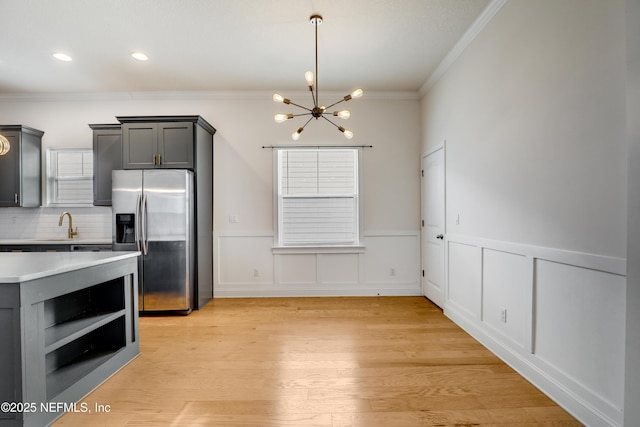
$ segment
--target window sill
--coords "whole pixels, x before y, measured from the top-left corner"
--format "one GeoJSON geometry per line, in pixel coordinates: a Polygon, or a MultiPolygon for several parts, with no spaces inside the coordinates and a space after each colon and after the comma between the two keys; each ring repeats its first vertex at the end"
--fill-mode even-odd
{"type": "Polygon", "coordinates": [[[334,246],[276,246],[272,247],[272,253],[275,254],[335,254],[358,253],[365,253],[365,247],[361,245],[351,245],[345,246],[336,245],[334,246]]]}

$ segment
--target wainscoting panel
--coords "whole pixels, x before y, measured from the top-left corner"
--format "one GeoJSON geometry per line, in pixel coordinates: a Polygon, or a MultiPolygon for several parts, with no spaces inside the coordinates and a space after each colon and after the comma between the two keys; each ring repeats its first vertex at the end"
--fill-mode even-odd
{"type": "Polygon", "coordinates": [[[511,243],[458,235],[448,235],[446,240],[448,273],[447,294],[444,310],[445,314],[585,424],[591,426],[621,426],[623,419],[625,315],[626,261],[622,259],[511,243]]]}
{"type": "Polygon", "coordinates": [[[318,283],[325,285],[358,285],[359,281],[359,254],[318,254],[318,283]]]}
{"type": "Polygon", "coordinates": [[[214,296],[219,297],[313,296],[420,295],[420,236],[418,231],[386,231],[365,234],[362,248],[273,248],[273,236],[269,234],[227,234],[215,236],[216,246],[214,268],[217,273],[214,285],[214,296]]]}
{"type": "Polygon", "coordinates": [[[418,233],[388,233],[386,234],[367,235],[365,240],[366,248],[364,255],[363,273],[365,282],[370,285],[395,283],[410,285],[420,281],[420,239],[418,233]]]}
{"type": "Polygon", "coordinates": [[[624,277],[604,272],[542,260],[538,260],[536,264],[535,323],[535,353],[542,363],[548,366],[564,384],[573,388],[574,384],[579,384],[585,389],[582,398],[603,410],[623,407],[625,316],[625,300],[626,286],[624,277]],[[608,404],[602,405],[599,399],[605,400],[608,404]]]}
{"type": "Polygon", "coordinates": [[[478,321],[481,320],[482,298],[482,263],[481,248],[477,246],[454,242],[450,242],[448,248],[448,257],[449,261],[448,272],[448,286],[445,308],[447,304],[455,306],[469,317],[478,321]]]}
{"type": "Polygon", "coordinates": [[[487,327],[491,328],[522,350],[531,343],[530,324],[532,310],[531,303],[532,283],[530,279],[530,266],[531,260],[521,255],[487,249],[483,249],[483,321],[487,327]]]}
{"type": "Polygon", "coordinates": [[[274,257],[276,274],[276,282],[283,285],[304,286],[314,285],[317,281],[317,256],[314,254],[292,254],[288,255],[277,255],[274,257]]]}
{"type": "Polygon", "coordinates": [[[216,251],[218,263],[213,267],[217,274],[217,283],[222,283],[236,287],[259,284],[273,284],[273,262],[271,250],[274,239],[270,236],[218,236],[216,251]]]}

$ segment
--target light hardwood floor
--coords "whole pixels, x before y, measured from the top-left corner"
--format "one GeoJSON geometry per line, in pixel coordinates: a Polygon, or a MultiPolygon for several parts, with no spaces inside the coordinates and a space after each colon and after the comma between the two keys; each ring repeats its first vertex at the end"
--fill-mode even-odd
{"type": "Polygon", "coordinates": [[[141,317],[140,322],[141,355],[84,399],[92,413],[67,413],[56,422],[55,426],[310,426],[364,426],[368,427],[437,426],[581,426],[577,421],[443,315],[437,307],[422,297],[215,299],[203,309],[186,316],[164,317],[141,317]],[[109,412],[96,413],[95,404],[104,406],[109,412]]]}

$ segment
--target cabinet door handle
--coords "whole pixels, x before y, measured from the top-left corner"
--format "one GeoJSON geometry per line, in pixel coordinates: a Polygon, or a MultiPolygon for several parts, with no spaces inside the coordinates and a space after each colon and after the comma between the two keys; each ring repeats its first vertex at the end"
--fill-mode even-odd
{"type": "Polygon", "coordinates": [[[157,165],[156,164],[156,155],[153,155],[152,158],[153,166],[157,165]]]}
{"type": "Polygon", "coordinates": [[[17,193],[14,193],[14,202],[17,206],[19,200],[18,195],[17,193]]]}
{"type": "Polygon", "coordinates": [[[161,156],[162,155],[158,154],[158,165],[160,166],[162,164],[161,160],[161,156]]]}

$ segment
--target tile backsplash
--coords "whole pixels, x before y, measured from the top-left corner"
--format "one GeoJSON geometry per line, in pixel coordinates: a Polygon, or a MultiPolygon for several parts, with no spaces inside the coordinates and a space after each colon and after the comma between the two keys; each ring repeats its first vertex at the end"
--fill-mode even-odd
{"type": "Polygon", "coordinates": [[[64,211],[70,212],[73,218],[73,227],[78,229],[78,235],[74,238],[79,240],[88,239],[111,239],[111,229],[112,211],[110,207],[81,207],[55,208],[44,207],[40,208],[0,208],[0,240],[5,239],[63,239],[67,237],[68,220],[65,216],[62,227],[58,225],[60,216],[64,211]]]}

